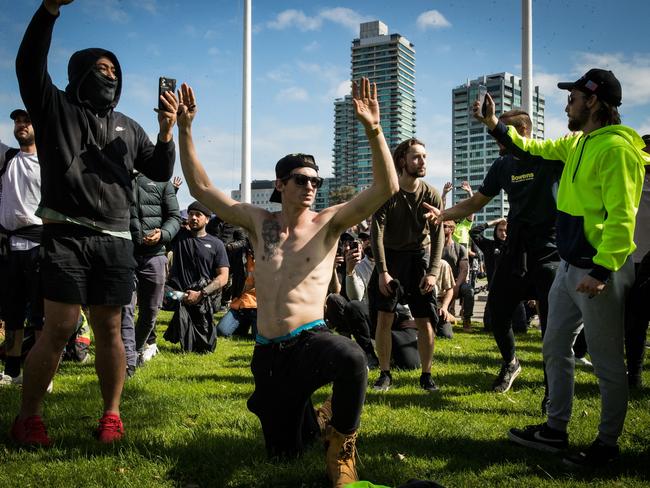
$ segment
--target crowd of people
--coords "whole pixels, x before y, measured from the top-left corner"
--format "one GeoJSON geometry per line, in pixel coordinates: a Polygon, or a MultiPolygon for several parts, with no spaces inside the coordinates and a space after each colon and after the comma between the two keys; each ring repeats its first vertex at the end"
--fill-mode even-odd
{"type": "Polygon", "coordinates": [[[159,131],[154,145],[136,122],[117,111],[123,77],[117,56],[103,49],[85,49],[71,55],[68,85],[63,92],[54,86],[47,72],[47,56],[59,8],[72,0],[45,0],[28,26],[17,55],[16,70],[25,107],[10,112],[18,149],[0,145],[0,204],[1,314],[5,328],[3,385],[22,384],[21,407],[9,434],[18,445],[51,446],[41,411],[67,343],[78,333],[84,307],[93,331],[95,364],[104,406],[95,435],[101,443],[114,443],[125,435],[119,407],[124,381],[158,353],[155,329],[160,308],[174,311],[164,338],[188,352],[213,353],[219,336],[251,336],[255,341],[251,364],[255,390],[246,405],[259,419],[269,456],[295,456],[317,438],[325,442],[327,474],[336,488],[357,480],[356,441],[370,371],[379,370],[370,387],[380,392],[394,387],[393,369],[421,369],[419,388],[433,395],[442,387],[432,377],[435,337],[453,338],[457,302],[463,330],[471,332],[477,276],[484,271],[489,285],[483,326],[493,334],[502,361],[493,385],[494,393],[507,393],[522,370],[513,332],[527,329],[527,307],[538,313],[542,332],[545,395],[540,403],[547,422],[509,430],[510,441],[547,452],[562,452],[568,445],[567,427],[571,418],[576,358],[590,356],[602,399],[601,421],[595,441],[578,455],[565,457],[566,464],[596,466],[615,460],[626,414],[628,388],[640,388],[647,327],[650,265],[650,182],[648,174],[650,136],[642,137],[620,122],[621,85],[611,71],[592,69],[577,81],[557,84],[569,93],[566,109],[570,134],[558,140],[532,140],[530,115],[519,109],[508,110],[497,117],[491,95],[473,105],[474,118],[486,125],[501,150],[477,192],[462,181],[467,198],[452,206],[445,205],[451,182],[440,192],[426,181],[426,143],[414,138],[403,141],[391,152],[382,132],[376,85],[365,78],[353,82],[352,105],[372,150],[373,183],[350,200],[318,212],[310,210],[323,180],[313,155],[289,154],[277,162],[275,188],[270,200],[283,206],[277,213],[234,200],[212,185],[194,147],[192,129],[198,109],[194,91],[186,84],[160,96],[159,131]],[[503,190],[511,205],[507,217],[475,225],[473,216],[503,190]],[[172,176],[177,147],[172,135],[177,124],[181,167],[194,202],[181,211],[175,194],[183,181],[172,176]],[[312,393],[330,383],[333,395],[317,409],[311,404],[312,393]],[[26,327],[36,338],[22,366],[26,327]]]}

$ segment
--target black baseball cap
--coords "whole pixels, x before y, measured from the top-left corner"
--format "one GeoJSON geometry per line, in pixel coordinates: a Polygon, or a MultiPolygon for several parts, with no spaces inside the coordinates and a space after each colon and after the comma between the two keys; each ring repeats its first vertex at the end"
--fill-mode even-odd
{"type": "MultiPolygon", "coordinates": [[[[282,180],[288,177],[294,169],[302,167],[308,167],[313,169],[318,172],[319,168],[315,163],[314,157],[310,155],[299,153],[294,154],[290,154],[284,157],[277,162],[275,167],[276,179],[282,180]]],[[[275,188],[269,200],[269,202],[281,203],[281,193],[275,188]]]]}
{"type": "Polygon", "coordinates": [[[566,90],[577,89],[588,95],[595,95],[600,99],[612,105],[617,107],[621,105],[622,91],[620,83],[611,71],[602,69],[595,68],[590,70],[575,82],[561,82],[557,84],[558,88],[566,90]]]}
{"type": "Polygon", "coordinates": [[[10,114],[10,118],[15,121],[17,117],[22,116],[28,117],[29,119],[29,115],[27,111],[23,109],[14,109],[10,114]]]}

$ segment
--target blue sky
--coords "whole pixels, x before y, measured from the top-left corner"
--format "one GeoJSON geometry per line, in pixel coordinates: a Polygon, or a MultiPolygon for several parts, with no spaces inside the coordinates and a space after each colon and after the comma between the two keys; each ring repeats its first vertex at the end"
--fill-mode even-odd
{"type": "MultiPolygon", "coordinates": [[[[520,0],[358,1],[313,2],[253,0],[253,175],[255,179],[273,178],[274,163],[290,151],[315,154],[324,175],[330,175],[333,138],[333,100],[349,91],[350,45],[362,21],[379,19],[416,45],[417,132],[429,150],[428,180],[439,187],[451,174],[451,90],[469,78],[505,71],[520,75],[520,0]]],[[[153,138],[158,131],[154,111],[158,76],[165,75],[192,84],[197,92],[200,112],[195,122],[195,136],[200,156],[216,185],[227,190],[237,187],[239,180],[241,117],[241,59],[243,7],[242,0],[77,0],[64,8],[55,28],[49,62],[50,74],[59,88],[66,87],[66,67],[70,54],[79,49],[94,46],[110,49],[119,57],[124,74],[124,91],[118,109],[138,121],[153,138]]],[[[611,68],[623,84],[622,122],[644,133],[650,133],[650,54],[646,22],[650,15],[650,1],[533,0],[533,56],[535,84],[539,84],[547,100],[547,137],[556,137],[566,131],[565,103],[566,93],[555,88],[557,81],[573,81],[591,67],[611,68]]],[[[14,72],[15,54],[25,28],[40,3],[34,0],[0,0],[0,115],[0,140],[13,143],[12,126],[7,114],[21,104],[14,72]]],[[[184,188],[178,196],[183,207],[192,201],[184,188]]]]}

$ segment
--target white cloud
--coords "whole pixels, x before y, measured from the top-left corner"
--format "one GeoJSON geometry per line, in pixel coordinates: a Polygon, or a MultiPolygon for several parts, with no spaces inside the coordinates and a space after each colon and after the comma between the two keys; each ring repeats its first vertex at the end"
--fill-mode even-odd
{"type": "Polygon", "coordinates": [[[85,10],[98,18],[106,19],[113,22],[123,24],[129,22],[130,17],[123,8],[123,4],[118,0],[89,0],[81,3],[86,6],[85,10]]]}
{"type": "Polygon", "coordinates": [[[333,98],[341,98],[347,95],[351,95],[351,84],[350,80],[341,81],[334,89],[333,94],[333,98]]]}
{"type": "Polygon", "coordinates": [[[451,178],[451,120],[448,116],[440,114],[434,114],[434,115],[420,119],[419,127],[417,137],[424,142],[427,152],[427,180],[433,183],[436,187],[440,189],[443,183],[451,178]]]}
{"type": "Polygon", "coordinates": [[[157,0],[138,0],[135,4],[142,9],[154,15],[158,14],[158,9],[157,0]]]}
{"type": "Polygon", "coordinates": [[[270,71],[266,73],[265,78],[278,83],[291,83],[292,79],[288,72],[289,68],[286,64],[270,71]]]}
{"type": "Polygon", "coordinates": [[[282,30],[289,28],[296,28],[302,31],[310,31],[319,30],[322,26],[324,21],[332,22],[341,25],[354,33],[358,33],[359,24],[372,19],[346,7],[335,7],[321,10],[317,15],[311,16],[305,14],[302,10],[290,9],[284,11],[280,13],[272,20],[267,22],[266,25],[269,29],[282,30]]]}
{"type": "Polygon", "coordinates": [[[371,20],[369,17],[362,15],[351,9],[343,7],[337,7],[323,10],[318,14],[322,18],[333,22],[343,26],[355,33],[359,33],[359,25],[364,22],[371,20]]]}
{"type": "Polygon", "coordinates": [[[646,118],[641,124],[637,131],[640,135],[650,134],[650,118],[646,118]]]}
{"type": "Polygon", "coordinates": [[[211,56],[217,56],[220,54],[220,50],[216,47],[212,47],[208,49],[208,54],[211,56]]]}
{"type": "Polygon", "coordinates": [[[451,23],[437,10],[429,10],[419,15],[416,22],[418,27],[420,30],[433,29],[438,29],[451,27],[451,23]]]}
{"type": "Polygon", "coordinates": [[[309,43],[303,47],[303,51],[308,52],[312,52],[318,50],[320,47],[320,43],[317,41],[311,41],[313,42],[309,43]]]}
{"type": "Polygon", "coordinates": [[[276,99],[277,101],[282,102],[290,101],[291,102],[303,102],[308,100],[309,98],[308,94],[306,90],[302,88],[293,86],[282,90],[277,94],[276,99]]]}
{"type": "Polygon", "coordinates": [[[290,9],[282,12],[273,20],[268,22],[267,26],[272,29],[279,30],[283,30],[289,27],[296,27],[302,31],[318,30],[322,23],[322,19],[318,17],[310,17],[300,10],[290,9]]]}
{"type": "Polygon", "coordinates": [[[628,57],[620,53],[582,53],[581,58],[576,65],[576,71],[579,77],[590,69],[596,67],[611,70],[622,84],[623,99],[624,106],[636,106],[645,104],[650,102],[650,67],[650,54],[639,54],[628,57]]]}
{"type": "Polygon", "coordinates": [[[546,111],[544,120],[545,128],[544,139],[556,139],[561,137],[569,133],[568,125],[568,119],[565,117],[558,117],[551,115],[546,111]]]}

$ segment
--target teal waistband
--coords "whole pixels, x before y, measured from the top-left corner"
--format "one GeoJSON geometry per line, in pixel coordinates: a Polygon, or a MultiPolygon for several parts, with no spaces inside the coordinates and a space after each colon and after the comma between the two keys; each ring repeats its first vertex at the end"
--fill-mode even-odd
{"type": "Polygon", "coordinates": [[[256,343],[262,345],[274,344],[281,343],[296,337],[303,332],[319,326],[326,326],[324,319],[319,319],[303,325],[293,330],[288,334],[281,336],[269,339],[259,334],[256,335],[256,343]]]}

